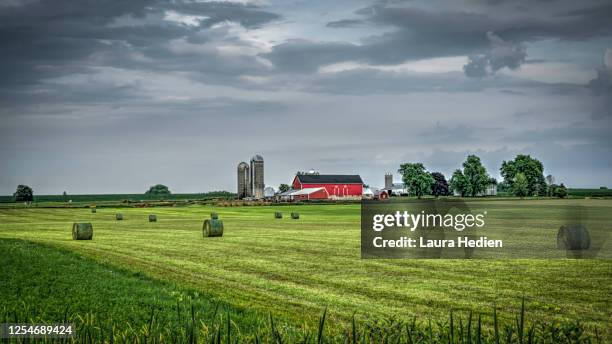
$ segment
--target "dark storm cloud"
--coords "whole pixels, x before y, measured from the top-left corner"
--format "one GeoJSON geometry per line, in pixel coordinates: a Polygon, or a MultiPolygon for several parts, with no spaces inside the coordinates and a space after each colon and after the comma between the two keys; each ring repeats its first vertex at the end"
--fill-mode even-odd
{"type": "Polygon", "coordinates": [[[595,119],[601,119],[607,117],[612,117],[612,49],[607,49],[604,55],[604,64],[597,69],[597,77],[593,79],[588,83],[587,87],[592,93],[594,98],[595,108],[592,113],[592,117],[595,119]]]}
{"type": "Polygon", "coordinates": [[[319,66],[337,62],[356,59],[359,55],[361,49],[357,46],[350,43],[342,42],[313,42],[308,40],[294,39],[275,46],[273,52],[263,55],[273,63],[275,67],[281,70],[296,72],[313,72],[317,70],[319,66]]]}
{"type": "Polygon", "coordinates": [[[552,173],[576,186],[610,182],[612,161],[603,155],[612,148],[605,136],[610,125],[610,75],[599,64],[603,42],[592,38],[611,34],[612,5],[604,2],[450,1],[443,7],[432,1],[379,1],[358,11],[337,9],[352,2],[301,2],[296,8],[274,0],[262,7],[228,2],[81,0],[12,1],[10,6],[0,0],[0,162],[0,193],[12,193],[16,184],[31,184],[37,192],[140,192],[151,184],[166,183],[176,193],[235,188],[235,164],[258,152],[266,158],[266,185],[289,181],[294,171],[315,168],[324,173],[360,173],[370,185],[381,185],[384,171],[395,171],[403,161],[423,161],[429,169],[453,172],[470,152],[479,154],[491,172],[519,152],[539,156],[552,173]],[[460,68],[468,62],[466,73],[487,76],[469,79],[460,68]],[[406,63],[406,60],[452,57],[406,63]],[[600,75],[589,74],[600,66],[600,75]]]}
{"type": "MultiPolygon", "coordinates": [[[[171,2],[148,0],[122,1],[41,0],[0,7],[0,36],[3,52],[0,56],[0,87],[16,87],[34,84],[39,80],[68,74],[72,72],[81,72],[91,66],[102,65],[133,67],[145,69],[221,70],[231,64],[215,65],[226,60],[214,55],[203,64],[201,56],[180,56],[174,59],[174,54],[168,50],[168,43],[175,38],[198,39],[198,30],[226,21],[236,22],[245,27],[256,27],[278,18],[277,14],[261,10],[254,6],[231,3],[217,3],[171,2]],[[168,9],[184,14],[204,17],[197,28],[161,20],[168,9]],[[114,25],[121,17],[144,21],[133,25],[114,25]],[[151,59],[133,59],[134,54],[151,59]]],[[[237,61],[245,65],[253,61],[237,61]]]]}
{"type": "Polygon", "coordinates": [[[520,43],[550,38],[570,40],[585,39],[612,34],[612,5],[597,1],[574,3],[564,2],[564,7],[554,3],[524,4],[533,8],[522,9],[512,8],[510,12],[496,6],[489,6],[475,10],[428,10],[409,5],[399,5],[395,2],[385,2],[361,9],[356,12],[362,19],[346,19],[329,22],[328,27],[338,28],[351,27],[360,23],[393,28],[384,34],[366,38],[359,44],[347,44],[343,42],[292,41],[278,45],[271,53],[264,55],[282,70],[304,72],[316,70],[316,66],[351,60],[375,64],[396,64],[408,60],[445,56],[485,54],[486,59],[477,58],[467,72],[473,75],[484,74],[481,64],[485,63],[495,68],[520,65],[526,56],[520,43]]]}
{"type": "Polygon", "coordinates": [[[176,10],[182,13],[194,15],[205,15],[209,18],[202,20],[200,26],[205,27],[209,27],[215,24],[226,21],[238,22],[245,27],[252,28],[257,27],[281,17],[277,14],[261,10],[256,6],[252,5],[227,2],[180,2],[163,5],[163,8],[176,10]]]}

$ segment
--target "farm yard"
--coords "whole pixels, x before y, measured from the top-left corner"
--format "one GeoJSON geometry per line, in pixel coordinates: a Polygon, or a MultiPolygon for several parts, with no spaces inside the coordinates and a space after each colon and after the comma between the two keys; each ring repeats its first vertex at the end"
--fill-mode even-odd
{"type": "MultiPolygon", "coordinates": [[[[325,308],[325,331],[332,338],[347,331],[354,316],[359,324],[367,323],[409,321],[416,317],[420,323],[448,324],[450,311],[466,324],[470,313],[482,314],[483,328],[492,329],[494,304],[500,322],[513,326],[525,300],[527,321],[546,323],[580,322],[586,331],[598,338],[611,338],[612,260],[360,260],[360,209],[358,204],[336,205],[316,205],[227,207],[200,206],[141,208],[98,208],[95,214],[87,208],[54,208],[0,209],[0,262],[3,268],[0,296],[0,317],[15,314],[46,322],[59,321],[66,314],[92,314],[97,320],[88,321],[92,327],[110,316],[116,322],[147,323],[157,308],[161,319],[174,319],[189,318],[189,308],[193,306],[205,322],[217,318],[232,325],[215,329],[233,329],[235,338],[250,338],[261,327],[270,326],[270,316],[276,323],[270,336],[276,338],[275,330],[290,339],[305,331],[316,333],[325,308]],[[222,237],[202,238],[202,223],[214,210],[223,221],[225,229],[222,237]],[[92,222],[94,230],[93,241],[73,241],[71,235],[72,222],[92,222]],[[149,214],[157,215],[157,222],[148,222],[149,214]],[[291,219],[291,212],[299,212],[299,219],[291,219]],[[123,220],[116,221],[116,213],[123,214],[123,220]],[[275,218],[275,212],[282,212],[282,219],[275,218]]],[[[493,222],[502,228],[558,228],[560,223],[559,207],[577,202],[599,214],[612,214],[612,200],[500,200],[489,201],[504,209],[493,222]]],[[[212,325],[203,331],[214,331],[212,325]]]]}

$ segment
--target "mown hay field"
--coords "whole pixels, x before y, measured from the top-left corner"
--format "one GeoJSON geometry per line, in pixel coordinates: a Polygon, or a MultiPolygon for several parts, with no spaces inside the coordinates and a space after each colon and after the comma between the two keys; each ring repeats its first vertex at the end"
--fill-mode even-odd
{"type": "MultiPolygon", "coordinates": [[[[0,209],[0,239],[20,239],[70,251],[89,259],[195,291],[200,295],[222,301],[235,307],[265,314],[271,313],[285,322],[298,325],[306,321],[316,321],[324,307],[328,307],[328,319],[348,322],[354,312],[367,317],[421,317],[446,320],[449,311],[490,313],[494,303],[501,309],[500,316],[512,322],[524,296],[529,306],[528,313],[537,318],[551,320],[578,320],[610,332],[612,289],[612,260],[360,260],[360,205],[303,205],[276,207],[272,206],[220,208],[201,206],[157,208],[99,208],[94,215],[88,208],[40,209],[0,209]],[[223,237],[202,238],[202,223],[214,210],[224,223],[223,237]],[[93,241],[74,241],[70,235],[73,222],[92,222],[94,230],[93,241]],[[276,211],[301,213],[299,220],[273,218],[276,211]],[[158,222],[148,222],[148,214],[157,214],[158,222]],[[125,216],[121,222],[114,218],[119,211],[125,216]]],[[[571,202],[577,202],[595,213],[612,214],[612,200],[510,200],[496,200],[497,213],[496,226],[558,228],[564,215],[558,210],[571,202]]],[[[20,293],[26,292],[30,286],[24,285],[20,293]]]]}

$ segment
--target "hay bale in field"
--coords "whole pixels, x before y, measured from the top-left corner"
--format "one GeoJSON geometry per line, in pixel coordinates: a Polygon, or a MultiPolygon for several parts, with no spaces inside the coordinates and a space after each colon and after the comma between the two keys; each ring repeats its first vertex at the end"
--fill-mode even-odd
{"type": "Polygon", "coordinates": [[[275,212],[275,218],[280,219],[282,219],[283,215],[282,216],[282,212],[275,212]]]}
{"type": "Polygon", "coordinates": [[[203,236],[206,237],[219,237],[223,235],[223,231],[224,229],[222,220],[216,219],[206,219],[205,221],[204,219],[203,230],[203,236]]]}
{"type": "Polygon", "coordinates": [[[95,206],[91,206],[93,207],[90,207],[91,211],[91,213],[96,213],[97,210],[95,206]]]}
{"type": "Polygon", "coordinates": [[[73,223],[72,230],[72,234],[73,240],[92,240],[93,234],[93,228],[91,223],[73,223]]]}
{"type": "Polygon", "coordinates": [[[157,218],[155,214],[150,214],[149,217],[149,222],[156,222],[157,220],[157,218]]]}
{"type": "Polygon", "coordinates": [[[557,237],[557,248],[567,250],[585,250],[589,249],[590,245],[590,236],[588,231],[584,225],[580,224],[575,224],[571,225],[565,225],[561,226],[558,232],[557,237]]]}
{"type": "Polygon", "coordinates": [[[299,217],[299,213],[295,212],[292,212],[291,214],[291,218],[294,219],[299,219],[300,215],[299,217]]]}
{"type": "Polygon", "coordinates": [[[123,214],[119,213],[117,213],[116,216],[116,220],[123,220],[123,214]]]}
{"type": "Polygon", "coordinates": [[[213,219],[218,219],[219,217],[217,213],[216,212],[212,212],[210,215],[210,218],[213,219]]]}

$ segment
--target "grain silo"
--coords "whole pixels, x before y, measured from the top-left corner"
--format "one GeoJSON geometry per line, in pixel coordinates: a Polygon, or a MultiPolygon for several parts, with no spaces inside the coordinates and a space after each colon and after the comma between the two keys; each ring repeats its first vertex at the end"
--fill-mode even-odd
{"type": "Polygon", "coordinates": [[[237,175],[238,179],[237,184],[237,194],[239,199],[242,199],[246,197],[250,197],[250,175],[249,166],[246,162],[242,162],[238,164],[237,171],[237,175]]]}
{"type": "Polygon", "coordinates": [[[264,179],[264,161],[261,155],[256,155],[251,158],[250,164],[250,171],[252,190],[252,196],[257,199],[260,199],[264,197],[264,186],[265,188],[264,179]]]}
{"type": "Polygon", "coordinates": [[[386,174],[385,172],[385,189],[391,189],[393,186],[393,176],[391,173],[387,172],[386,174]]]}

